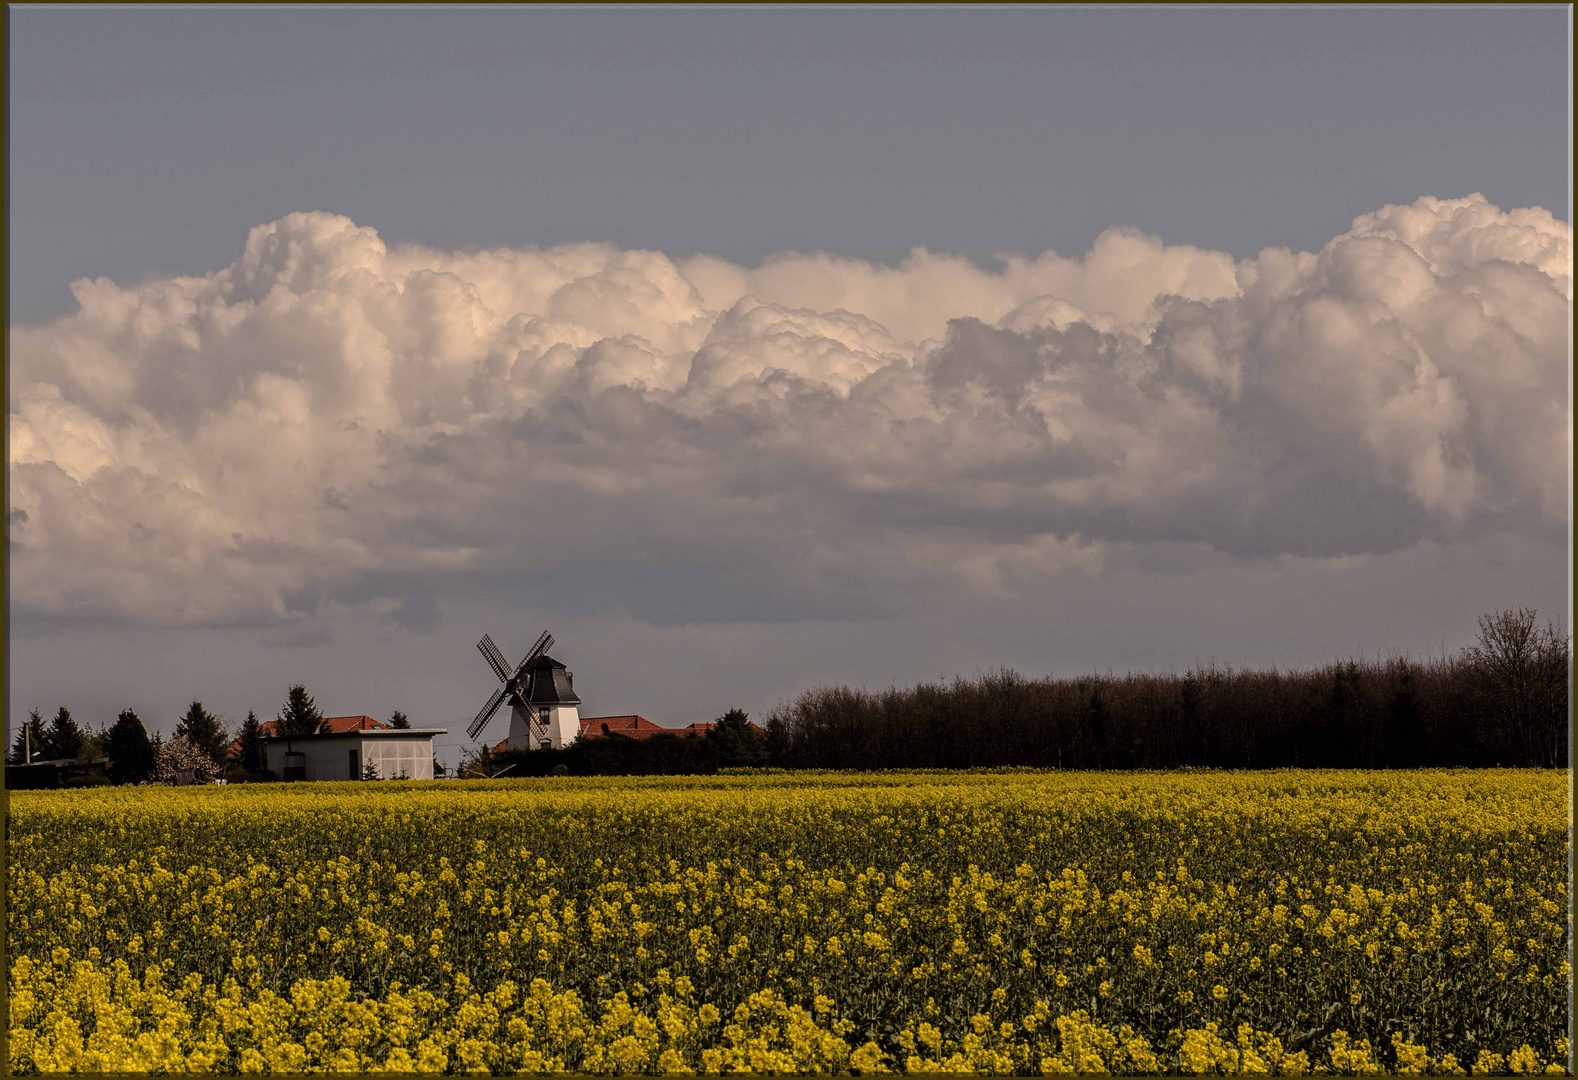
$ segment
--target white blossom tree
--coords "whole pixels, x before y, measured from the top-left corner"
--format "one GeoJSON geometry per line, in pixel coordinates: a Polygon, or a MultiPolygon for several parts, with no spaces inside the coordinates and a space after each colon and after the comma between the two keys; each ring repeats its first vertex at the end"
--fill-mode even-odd
{"type": "Polygon", "coordinates": [[[209,755],[184,737],[177,737],[159,747],[152,778],[158,783],[173,784],[183,781],[182,774],[187,774],[189,782],[206,783],[219,777],[220,768],[209,755]]]}

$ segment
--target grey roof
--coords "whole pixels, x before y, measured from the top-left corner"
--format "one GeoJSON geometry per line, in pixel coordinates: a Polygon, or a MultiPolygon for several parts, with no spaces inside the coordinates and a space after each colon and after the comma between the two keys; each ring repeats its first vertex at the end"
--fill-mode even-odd
{"type": "Polygon", "coordinates": [[[349,732],[345,734],[365,736],[376,738],[392,738],[426,736],[433,736],[439,734],[447,734],[448,729],[431,727],[414,728],[391,728],[349,732]]]}
{"type": "Polygon", "coordinates": [[[575,694],[573,687],[573,674],[561,663],[545,654],[532,665],[529,700],[534,705],[551,705],[555,704],[578,705],[581,699],[575,694]]]}
{"type": "Polygon", "coordinates": [[[303,735],[274,734],[262,736],[265,741],[279,741],[304,740],[319,741],[329,739],[354,738],[397,738],[432,737],[439,734],[446,734],[449,729],[437,728],[387,728],[385,729],[353,729],[342,732],[321,732],[303,735]]]}

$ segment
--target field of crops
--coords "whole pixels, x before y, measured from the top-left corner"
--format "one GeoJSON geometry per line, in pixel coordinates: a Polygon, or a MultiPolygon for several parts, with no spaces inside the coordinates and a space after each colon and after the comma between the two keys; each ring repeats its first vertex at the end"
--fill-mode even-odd
{"type": "Polygon", "coordinates": [[[1567,1072],[1569,987],[1568,773],[1511,771],[1378,773],[1281,771],[1261,773],[1054,773],[748,774],[711,777],[103,789],[10,795],[8,925],[11,1070],[859,1071],[1110,1072],[1567,1072]]]}

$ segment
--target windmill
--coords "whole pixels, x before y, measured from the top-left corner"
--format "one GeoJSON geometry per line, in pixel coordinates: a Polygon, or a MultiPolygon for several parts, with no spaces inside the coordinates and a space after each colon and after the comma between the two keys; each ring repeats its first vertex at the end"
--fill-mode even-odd
{"type": "MultiPolygon", "coordinates": [[[[548,739],[548,732],[541,715],[531,702],[532,667],[554,642],[552,635],[544,631],[528,654],[512,671],[489,635],[485,634],[477,644],[478,649],[504,685],[497,690],[479,712],[468,729],[468,738],[475,739],[503,703],[508,699],[517,720],[523,722],[529,745],[536,745],[548,739]]],[[[517,725],[512,723],[512,736],[517,725]]]]}

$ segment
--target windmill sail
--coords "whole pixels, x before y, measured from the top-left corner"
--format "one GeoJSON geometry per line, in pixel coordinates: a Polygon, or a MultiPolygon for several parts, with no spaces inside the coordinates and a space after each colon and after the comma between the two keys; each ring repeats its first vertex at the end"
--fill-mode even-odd
{"type": "Polygon", "coordinates": [[[474,739],[491,718],[505,698],[509,687],[500,687],[494,693],[485,706],[479,712],[468,730],[468,738],[474,739]]]}
{"type": "Polygon", "coordinates": [[[544,631],[530,651],[515,669],[515,674],[518,678],[529,666],[544,654],[554,644],[554,639],[550,633],[544,631]]]}
{"type": "Polygon", "coordinates": [[[478,642],[477,647],[502,682],[509,682],[510,672],[505,659],[492,640],[490,635],[485,634],[482,639],[478,642]]]}

